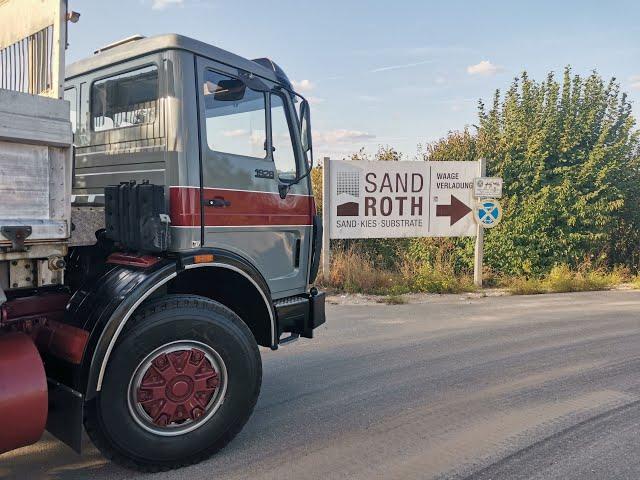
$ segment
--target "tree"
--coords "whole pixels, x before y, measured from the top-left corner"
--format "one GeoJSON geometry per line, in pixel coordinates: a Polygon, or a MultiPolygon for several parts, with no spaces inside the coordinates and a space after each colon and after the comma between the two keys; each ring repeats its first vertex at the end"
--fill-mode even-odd
{"type": "MultiPolygon", "coordinates": [[[[551,72],[542,83],[534,81],[525,72],[515,79],[503,97],[497,89],[488,108],[483,101],[479,101],[479,124],[474,134],[468,130],[451,132],[441,140],[419,147],[418,159],[443,161],[488,159],[488,174],[504,178],[504,218],[502,224],[486,233],[485,260],[496,271],[513,274],[544,273],[559,262],[577,266],[585,262],[597,265],[625,264],[636,269],[639,263],[640,227],[640,143],[630,103],[614,78],[606,82],[594,71],[586,78],[573,74],[568,66],[560,83],[551,72]]],[[[470,243],[464,239],[450,239],[457,247],[457,263],[470,265],[470,243]]]]}
{"type": "Polygon", "coordinates": [[[365,161],[398,161],[402,160],[402,154],[392,147],[388,145],[384,146],[379,144],[377,151],[372,158],[363,146],[358,151],[347,156],[346,160],[365,161]]]}
{"type": "Polygon", "coordinates": [[[417,159],[428,161],[472,161],[477,160],[477,141],[475,136],[467,128],[462,131],[453,131],[448,133],[447,136],[435,142],[429,143],[425,145],[418,145],[417,159]]]}
{"type": "Polygon", "coordinates": [[[583,262],[608,265],[624,263],[637,268],[637,248],[640,242],[640,173],[639,136],[629,101],[614,78],[606,82],[595,72],[585,78],[571,73],[567,66],[560,84],[551,72],[542,83],[530,79],[526,72],[515,79],[503,98],[497,90],[490,108],[479,102],[480,125],[476,137],[476,154],[488,158],[488,173],[504,178],[504,219],[502,224],[488,234],[485,245],[487,262],[498,270],[510,273],[542,272],[561,262],[577,265],[583,262]]]}

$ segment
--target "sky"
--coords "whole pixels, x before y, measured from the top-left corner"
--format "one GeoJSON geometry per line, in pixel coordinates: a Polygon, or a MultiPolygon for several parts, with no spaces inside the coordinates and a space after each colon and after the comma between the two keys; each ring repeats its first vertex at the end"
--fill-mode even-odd
{"type": "Polygon", "coordinates": [[[636,116],[640,116],[640,0],[597,1],[593,0],[538,1],[386,0],[270,0],[69,0],[70,8],[81,13],[80,21],[69,28],[68,62],[92,55],[95,49],[133,34],[152,35],[178,32],[249,58],[269,57],[283,68],[296,87],[311,102],[315,156],[341,158],[363,147],[373,154],[381,144],[392,146],[409,159],[415,158],[418,144],[434,141],[450,132],[477,123],[477,100],[490,100],[496,88],[505,90],[516,75],[526,69],[532,78],[542,80],[550,70],[560,75],[567,64],[572,66],[574,73],[588,74],[594,69],[607,79],[615,75],[633,102],[636,116]]]}

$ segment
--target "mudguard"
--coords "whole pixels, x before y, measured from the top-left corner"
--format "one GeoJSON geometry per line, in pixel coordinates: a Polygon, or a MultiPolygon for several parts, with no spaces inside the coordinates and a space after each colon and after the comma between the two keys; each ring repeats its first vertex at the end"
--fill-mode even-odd
{"type": "MultiPolygon", "coordinates": [[[[122,265],[113,265],[84,288],[76,292],[69,304],[67,316],[69,323],[82,328],[90,332],[82,363],[71,378],[64,382],[75,390],[83,394],[85,401],[91,400],[100,389],[103,375],[111,352],[119,334],[134,311],[158,289],[187,269],[202,267],[229,268],[247,277],[259,291],[269,312],[273,331],[278,332],[275,311],[267,283],[255,267],[238,255],[229,252],[212,249],[206,249],[175,257],[158,259],[157,263],[147,268],[122,265]],[[205,255],[213,255],[215,260],[207,263],[196,263],[195,258],[201,259],[205,255]]],[[[277,346],[277,336],[273,334],[272,347],[277,346]]]]}

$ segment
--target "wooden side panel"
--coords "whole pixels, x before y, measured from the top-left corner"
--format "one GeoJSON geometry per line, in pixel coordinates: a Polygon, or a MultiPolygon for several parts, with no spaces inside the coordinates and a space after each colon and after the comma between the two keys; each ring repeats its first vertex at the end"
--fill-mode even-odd
{"type": "Polygon", "coordinates": [[[0,142],[0,203],[0,219],[49,219],[49,162],[48,147],[5,142],[0,142]]]}

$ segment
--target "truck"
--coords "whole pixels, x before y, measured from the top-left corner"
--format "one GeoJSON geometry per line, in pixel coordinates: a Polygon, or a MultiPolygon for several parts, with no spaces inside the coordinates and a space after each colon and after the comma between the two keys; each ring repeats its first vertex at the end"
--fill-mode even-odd
{"type": "Polygon", "coordinates": [[[310,177],[313,160],[309,102],[295,90],[283,70],[269,58],[250,60],[197,40],[173,34],[147,38],[137,35],[96,50],[94,55],[63,68],[68,24],[80,15],[67,11],[66,0],[10,0],[0,3],[0,189],[0,435],[0,454],[38,441],[46,430],[81,453],[83,430],[105,457],[126,467],[150,472],[167,470],[199,462],[220,450],[240,432],[254,409],[263,380],[259,345],[274,350],[300,337],[313,338],[313,331],[325,322],[325,295],[313,286],[320,260],[322,229],[313,198],[310,177]]]}

